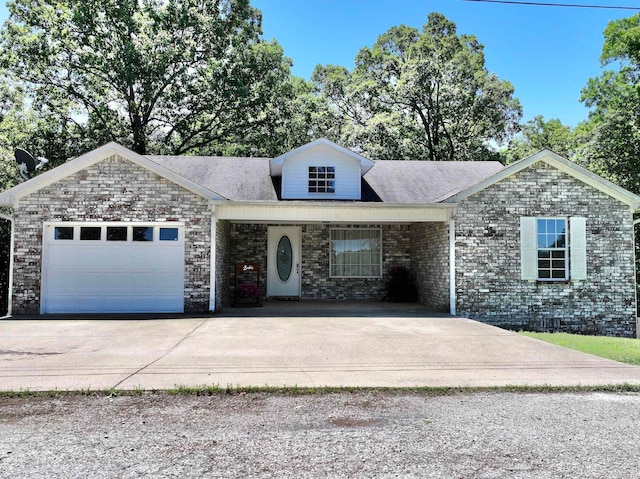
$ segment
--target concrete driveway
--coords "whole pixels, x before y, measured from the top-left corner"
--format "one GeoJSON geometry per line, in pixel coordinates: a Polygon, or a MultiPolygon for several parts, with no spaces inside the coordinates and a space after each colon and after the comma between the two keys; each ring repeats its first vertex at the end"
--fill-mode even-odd
{"type": "Polygon", "coordinates": [[[226,385],[237,386],[360,386],[383,387],[438,386],[568,385],[640,384],[640,368],[565,349],[467,319],[435,314],[418,305],[392,305],[384,303],[305,303],[272,303],[263,308],[229,309],[209,317],[126,319],[122,317],[95,319],[9,319],[0,321],[0,390],[136,389],[164,389],[179,386],[226,385]]]}

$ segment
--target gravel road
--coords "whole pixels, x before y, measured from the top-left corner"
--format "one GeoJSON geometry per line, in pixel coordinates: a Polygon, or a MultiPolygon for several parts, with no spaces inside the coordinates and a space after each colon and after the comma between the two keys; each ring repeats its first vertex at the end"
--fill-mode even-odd
{"type": "Polygon", "coordinates": [[[640,394],[589,393],[569,394],[472,393],[433,397],[418,394],[366,392],[300,396],[261,394],[202,396],[173,396],[156,393],[130,397],[76,396],[52,398],[0,399],[0,477],[94,478],[177,477],[327,477],[564,478],[631,478],[640,475],[640,394]]]}

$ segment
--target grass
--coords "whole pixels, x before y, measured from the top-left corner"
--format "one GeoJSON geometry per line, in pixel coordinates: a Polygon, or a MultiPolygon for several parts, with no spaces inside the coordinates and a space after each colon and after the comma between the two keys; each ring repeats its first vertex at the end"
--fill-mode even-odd
{"type": "Polygon", "coordinates": [[[640,340],[627,338],[619,338],[599,336],[590,336],[562,333],[549,333],[521,332],[523,335],[568,348],[625,363],[635,365],[640,365],[640,340]]]}
{"type": "Polygon", "coordinates": [[[640,393],[640,385],[623,383],[619,384],[585,386],[513,385],[486,387],[402,387],[398,388],[368,387],[276,387],[269,386],[255,387],[207,385],[193,387],[177,385],[173,388],[164,390],[156,389],[144,390],[140,388],[129,390],[110,389],[106,390],[62,390],[40,391],[23,390],[15,391],[10,390],[0,391],[0,399],[17,398],[27,399],[32,398],[57,398],[87,396],[94,397],[123,397],[159,395],[194,396],[213,396],[259,394],[294,396],[335,394],[343,393],[406,394],[416,394],[430,397],[480,393],[519,393],[523,394],[538,393],[578,393],[599,392],[622,393],[640,393]]]}

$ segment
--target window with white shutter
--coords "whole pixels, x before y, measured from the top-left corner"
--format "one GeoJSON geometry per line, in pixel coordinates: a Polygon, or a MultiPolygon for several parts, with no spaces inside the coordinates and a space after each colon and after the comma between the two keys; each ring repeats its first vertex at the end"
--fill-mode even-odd
{"type": "Polygon", "coordinates": [[[520,222],[521,248],[521,279],[526,280],[534,280],[546,282],[586,279],[586,219],[581,217],[564,218],[560,217],[522,217],[520,222]]]}

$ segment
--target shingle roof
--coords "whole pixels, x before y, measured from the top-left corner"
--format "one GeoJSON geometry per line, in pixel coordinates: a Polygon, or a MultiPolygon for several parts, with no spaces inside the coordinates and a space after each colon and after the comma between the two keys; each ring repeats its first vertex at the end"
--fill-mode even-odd
{"type": "Polygon", "coordinates": [[[277,201],[277,196],[269,172],[269,158],[217,157],[191,156],[161,156],[149,155],[148,158],[173,171],[231,200],[238,201],[277,201]]]}
{"type": "Polygon", "coordinates": [[[504,167],[498,162],[446,161],[413,161],[385,160],[376,162],[374,167],[364,176],[365,180],[379,196],[383,202],[396,203],[431,203],[440,201],[494,174],[504,167]]]}
{"type": "MultiPolygon", "coordinates": [[[[500,171],[504,167],[498,162],[440,162],[384,160],[377,161],[363,178],[382,202],[398,204],[432,203],[440,201],[500,171]]],[[[269,158],[208,157],[198,156],[157,156],[151,155],[147,158],[192,181],[233,201],[278,201],[278,196],[269,173],[269,158]]]]}

